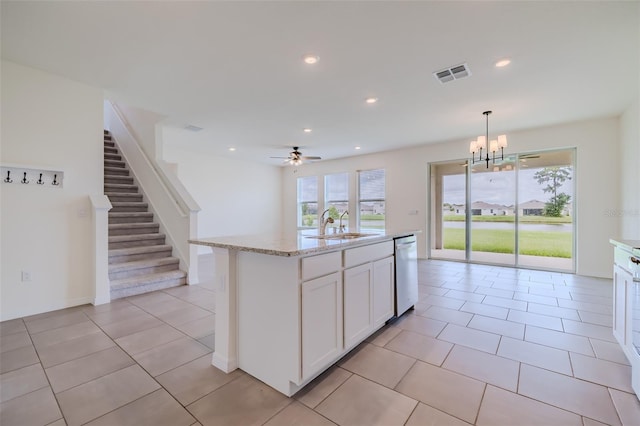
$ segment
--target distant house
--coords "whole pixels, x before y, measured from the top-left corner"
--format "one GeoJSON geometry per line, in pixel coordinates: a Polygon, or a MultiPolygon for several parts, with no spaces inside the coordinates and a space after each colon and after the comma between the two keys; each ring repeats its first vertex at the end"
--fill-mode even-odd
{"type": "Polygon", "coordinates": [[[362,209],[360,210],[361,214],[365,214],[384,215],[385,213],[385,204],[380,202],[375,202],[371,203],[362,203],[360,208],[362,209]]]}
{"type": "Polygon", "coordinates": [[[541,201],[535,200],[531,200],[526,202],[519,205],[519,216],[542,216],[544,211],[545,205],[546,203],[541,201]]]}
{"type": "Polygon", "coordinates": [[[477,201],[472,203],[471,208],[471,216],[479,216],[477,215],[485,216],[500,216],[513,215],[514,211],[512,206],[508,206],[497,204],[492,204],[481,201],[477,201]]]}

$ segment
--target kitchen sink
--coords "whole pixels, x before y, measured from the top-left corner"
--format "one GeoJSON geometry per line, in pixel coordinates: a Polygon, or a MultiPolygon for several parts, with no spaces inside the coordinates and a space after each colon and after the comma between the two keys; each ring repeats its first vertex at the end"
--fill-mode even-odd
{"type": "Polygon", "coordinates": [[[322,239],[332,239],[330,240],[339,239],[353,239],[370,236],[374,236],[378,234],[365,233],[351,232],[346,233],[341,233],[321,235],[312,235],[306,236],[307,238],[322,239]]]}

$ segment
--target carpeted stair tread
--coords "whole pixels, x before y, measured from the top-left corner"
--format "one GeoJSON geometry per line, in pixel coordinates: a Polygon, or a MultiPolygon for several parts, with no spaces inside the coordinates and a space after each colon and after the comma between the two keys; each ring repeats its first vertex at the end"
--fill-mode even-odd
{"type": "Polygon", "coordinates": [[[172,250],[172,246],[165,244],[163,245],[143,246],[139,247],[135,247],[119,249],[115,249],[109,250],[109,256],[117,256],[137,254],[144,253],[157,252],[169,250],[172,250]]]}
{"type": "Polygon", "coordinates": [[[137,195],[138,189],[137,185],[122,183],[112,184],[114,183],[105,183],[104,188],[105,192],[112,193],[136,193],[137,195]]]}
{"type": "Polygon", "coordinates": [[[179,259],[174,257],[168,257],[153,259],[138,260],[136,261],[113,264],[109,264],[109,273],[119,272],[124,271],[129,271],[139,269],[144,269],[146,268],[164,266],[179,263],[179,259]]]}
{"type": "Polygon", "coordinates": [[[108,215],[109,224],[128,223],[148,223],[153,222],[153,213],[144,211],[145,212],[109,212],[108,215]]]}
{"type": "Polygon", "coordinates": [[[118,289],[129,286],[136,285],[146,284],[154,282],[161,281],[169,280],[186,277],[186,272],[179,270],[150,274],[142,276],[131,278],[127,278],[115,280],[111,280],[111,289],[118,289]]]}
{"type": "Polygon", "coordinates": [[[115,167],[105,166],[104,169],[104,175],[107,176],[117,175],[122,176],[129,176],[129,170],[125,168],[115,167]]]}
{"type": "Polygon", "coordinates": [[[151,233],[147,234],[124,235],[108,236],[109,243],[124,242],[138,241],[147,240],[153,240],[161,238],[165,238],[165,235],[160,233],[151,233]]]}

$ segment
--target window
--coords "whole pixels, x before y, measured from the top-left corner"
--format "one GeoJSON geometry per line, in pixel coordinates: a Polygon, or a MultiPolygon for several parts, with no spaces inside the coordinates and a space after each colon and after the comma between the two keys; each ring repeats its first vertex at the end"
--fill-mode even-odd
{"type": "Polygon", "coordinates": [[[318,178],[315,176],[310,176],[308,177],[302,177],[297,179],[297,224],[298,228],[317,227],[318,208],[318,178]]]}
{"type": "MultiPolygon", "coordinates": [[[[338,220],[341,215],[348,210],[349,198],[349,177],[348,173],[339,173],[325,176],[324,188],[325,192],[325,209],[329,209],[328,215],[335,220],[338,220]]],[[[348,214],[343,217],[343,221],[348,219],[348,214]]]]}
{"type": "Polygon", "coordinates": [[[359,227],[362,229],[385,229],[385,169],[375,169],[377,170],[360,171],[358,179],[358,197],[359,219],[359,227]]]}

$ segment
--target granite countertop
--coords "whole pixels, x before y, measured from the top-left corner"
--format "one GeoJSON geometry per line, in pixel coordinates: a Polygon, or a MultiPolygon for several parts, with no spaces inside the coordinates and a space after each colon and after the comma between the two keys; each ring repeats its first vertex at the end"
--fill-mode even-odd
{"type": "Polygon", "coordinates": [[[610,243],[631,253],[635,256],[640,257],[640,240],[634,240],[620,239],[614,238],[616,239],[610,239],[610,243]]]}
{"type": "MultiPolygon", "coordinates": [[[[284,233],[273,233],[250,235],[226,236],[189,240],[191,244],[220,248],[240,250],[272,255],[291,257],[312,254],[327,251],[341,250],[345,248],[352,247],[389,240],[395,238],[415,234],[421,232],[416,230],[386,231],[369,230],[357,231],[370,235],[352,239],[320,239],[312,237],[318,235],[317,230],[310,229],[288,234],[284,233]]],[[[334,235],[327,232],[329,236],[334,235]]],[[[352,230],[348,232],[356,232],[352,230]]]]}

